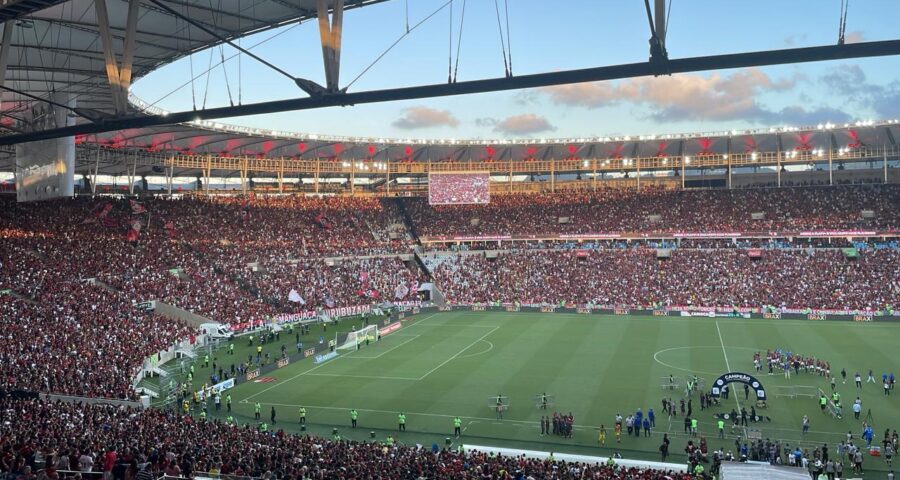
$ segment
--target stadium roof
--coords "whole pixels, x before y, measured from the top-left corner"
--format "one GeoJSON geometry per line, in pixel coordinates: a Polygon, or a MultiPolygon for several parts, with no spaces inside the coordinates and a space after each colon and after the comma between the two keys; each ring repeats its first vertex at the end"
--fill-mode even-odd
{"type": "MultiPolygon", "coordinates": [[[[0,18],[15,18],[5,24],[12,27],[5,86],[35,97],[48,98],[52,92],[73,94],[76,98],[78,107],[108,113],[114,112],[107,76],[105,57],[94,0],[28,0],[5,5],[0,10],[0,18]]],[[[166,0],[165,5],[189,17],[200,26],[193,25],[151,2],[142,1],[138,10],[134,41],[133,78],[137,79],[162,66],[189,54],[221,43],[220,39],[201,28],[216,32],[220,38],[231,39],[316,17],[316,0],[218,0],[214,3],[198,0],[166,0]]],[[[129,2],[121,0],[106,0],[110,31],[115,50],[121,54],[125,42],[129,2]]],[[[27,108],[33,100],[24,95],[5,90],[2,95],[3,114],[13,116],[27,108]]],[[[385,0],[345,0],[347,9],[378,3],[385,0]]],[[[2,124],[8,127],[13,125],[13,119],[5,115],[2,124]]],[[[335,0],[327,0],[330,9],[335,0]]]]}

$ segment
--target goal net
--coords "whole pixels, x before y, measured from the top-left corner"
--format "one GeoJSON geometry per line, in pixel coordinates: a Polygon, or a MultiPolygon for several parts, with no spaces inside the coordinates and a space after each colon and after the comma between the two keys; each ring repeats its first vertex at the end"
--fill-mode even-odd
{"type": "Polygon", "coordinates": [[[356,350],[359,343],[365,343],[366,339],[373,341],[376,339],[377,329],[377,325],[370,325],[358,330],[349,332],[345,340],[341,345],[336,348],[339,350],[356,350]]]}

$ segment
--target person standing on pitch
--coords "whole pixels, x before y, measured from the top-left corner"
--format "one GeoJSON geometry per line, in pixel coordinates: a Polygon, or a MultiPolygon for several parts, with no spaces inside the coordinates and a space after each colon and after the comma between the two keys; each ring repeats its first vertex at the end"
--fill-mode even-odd
{"type": "Polygon", "coordinates": [[[301,425],[305,425],[306,423],[306,408],[302,406],[300,407],[299,408],[299,421],[301,425]]]}
{"type": "Polygon", "coordinates": [[[358,413],[356,409],[352,409],[350,410],[351,422],[351,427],[356,429],[357,425],[358,413]]]}
{"type": "Polygon", "coordinates": [[[398,416],[398,431],[405,431],[406,429],[406,417],[404,413],[400,412],[398,416]]]}
{"type": "Polygon", "coordinates": [[[273,426],[276,424],[276,411],[274,406],[272,406],[271,409],[271,422],[273,426]]]}
{"type": "MultiPolygon", "coordinates": [[[[453,419],[454,431],[454,436],[458,438],[461,434],[461,418],[457,416],[453,419]]],[[[543,427],[543,422],[542,425],[543,427]]]]}

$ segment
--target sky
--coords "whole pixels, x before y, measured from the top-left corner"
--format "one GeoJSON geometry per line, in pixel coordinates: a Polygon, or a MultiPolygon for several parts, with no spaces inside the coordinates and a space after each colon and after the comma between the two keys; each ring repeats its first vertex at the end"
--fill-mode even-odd
{"type": "MultiPolygon", "coordinates": [[[[717,131],[778,126],[798,126],[900,118],[900,57],[878,58],[693,73],[460,96],[323,109],[225,119],[223,123],[294,132],[401,139],[470,139],[565,138],[717,131]]],[[[340,86],[356,91],[447,82],[448,66],[458,64],[457,81],[504,76],[504,59],[495,1],[467,0],[461,38],[460,29],[463,0],[391,0],[345,13],[340,86]],[[407,23],[411,28],[434,13],[431,17],[406,34],[407,23]],[[377,60],[399,38],[398,44],[377,60]]],[[[503,39],[515,75],[647,61],[649,28],[642,0],[497,0],[503,39]]],[[[666,44],[670,58],[675,58],[836,44],[842,0],[672,0],[666,44]]],[[[306,96],[290,80],[227,46],[202,52],[163,67],[135,83],[131,91],[144,100],[171,112],[306,96]]],[[[240,44],[292,74],[325,84],[317,22],[309,21],[243,38],[240,44]]],[[[900,0],[867,0],[850,2],[846,42],[890,40],[899,38],[900,0]]]]}

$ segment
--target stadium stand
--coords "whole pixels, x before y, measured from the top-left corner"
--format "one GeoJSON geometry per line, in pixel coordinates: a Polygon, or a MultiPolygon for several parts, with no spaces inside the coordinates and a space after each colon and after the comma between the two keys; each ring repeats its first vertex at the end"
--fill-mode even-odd
{"type": "Polygon", "coordinates": [[[667,471],[531,459],[443,449],[435,453],[411,446],[322,439],[317,437],[286,434],[282,431],[266,433],[244,426],[232,426],[216,421],[200,421],[155,409],[137,410],[101,405],[58,403],[39,400],[0,398],[0,473],[9,473],[18,478],[30,478],[38,472],[48,478],[73,478],[76,473],[87,478],[88,472],[109,472],[110,478],[141,478],[139,472],[146,470],[153,479],[164,475],[191,478],[204,472],[217,476],[249,476],[261,478],[359,479],[476,478],[534,478],[618,480],[691,479],[690,475],[667,471]],[[71,436],[72,428],[77,428],[81,435],[71,436]]]}
{"type": "Polygon", "coordinates": [[[890,186],[849,186],[782,189],[706,190],[690,191],[647,188],[640,190],[603,189],[596,191],[577,191],[564,194],[521,194],[495,195],[489,205],[448,205],[430,206],[425,199],[413,198],[405,200],[418,232],[422,237],[497,235],[536,235],[619,232],[705,232],[821,229],[826,228],[843,229],[864,228],[895,229],[900,225],[900,212],[890,206],[900,203],[900,187],[890,186]],[[860,210],[873,210],[874,218],[860,218],[860,210]],[[753,220],[750,213],[764,213],[764,218],[753,220]],[[560,223],[561,218],[571,219],[560,223]]]}
{"type": "Polygon", "coordinates": [[[568,305],[665,306],[759,307],[771,305],[798,309],[878,309],[896,300],[900,294],[896,273],[900,264],[900,251],[887,249],[864,251],[855,260],[848,260],[840,250],[770,250],[756,260],[740,249],[699,250],[675,249],[667,259],[658,259],[656,249],[637,249],[621,250],[570,251],[540,250],[503,253],[492,259],[480,254],[461,254],[444,260],[434,271],[436,280],[449,301],[463,304],[494,302],[511,303],[518,302],[524,305],[568,305]]]}

